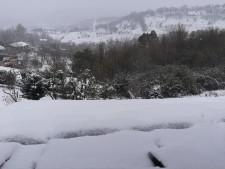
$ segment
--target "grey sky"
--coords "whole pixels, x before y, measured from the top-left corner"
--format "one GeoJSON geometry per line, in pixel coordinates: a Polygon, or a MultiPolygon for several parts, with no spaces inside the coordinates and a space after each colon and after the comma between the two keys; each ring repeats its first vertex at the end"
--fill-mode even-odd
{"type": "Polygon", "coordinates": [[[140,11],[148,9],[153,9],[164,6],[177,6],[188,5],[192,6],[196,5],[215,4],[225,4],[225,0],[0,0],[0,26],[7,26],[18,23],[22,23],[26,25],[65,25],[72,24],[83,19],[103,17],[106,16],[116,16],[125,15],[133,11],[140,11]]]}

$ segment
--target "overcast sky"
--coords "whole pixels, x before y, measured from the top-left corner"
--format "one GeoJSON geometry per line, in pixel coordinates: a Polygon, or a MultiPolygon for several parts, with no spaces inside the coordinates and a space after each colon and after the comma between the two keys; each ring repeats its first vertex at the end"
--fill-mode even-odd
{"type": "Polygon", "coordinates": [[[27,25],[25,26],[32,25],[40,26],[45,25],[65,25],[72,24],[85,19],[102,17],[109,16],[118,16],[125,15],[133,11],[142,11],[148,9],[155,9],[159,7],[168,6],[196,5],[217,4],[225,4],[225,0],[0,0],[0,26],[3,27],[20,23],[27,25]]]}

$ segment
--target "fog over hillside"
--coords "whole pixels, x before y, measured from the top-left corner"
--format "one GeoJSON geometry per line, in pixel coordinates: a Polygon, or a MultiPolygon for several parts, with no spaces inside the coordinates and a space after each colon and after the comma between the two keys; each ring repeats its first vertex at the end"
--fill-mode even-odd
{"type": "Polygon", "coordinates": [[[3,27],[14,25],[17,23],[22,23],[27,26],[47,26],[70,25],[79,21],[91,18],[95,18],[113,16],[122,16],[127,14],[133,11],[141,11],[149,9],[155,9],[160,7],[171,6],[179,6],[186,5],[191,6],[213,4],[221,4],[225,3],[225,0],[181,0],[158,0],[157,2],[152,0],[144,0],[140,1],[136,0],[122,0],[124,1],[116,0],[112,1],[108,0],[95,0],[93,1],[85,0],[29,0],[9,0],[5,1],[0,1],[0,6],[2,7],[0,13],[0,26],[3,27]]]}
{"type": "Polygon", "coordinates": [[[54,39],[60,40],[62,42],[72,42],[78,44],[85,43],[89,43],[104,42],[112,40],[124,40],[129,39],[136,38],[145,32],[150,32],[154,30],[159,34],[163,34],[173,30],[179,25],[183,25],[187,31],[191,32],[192,31],[211,28],[216,28],[225,29],[225,4],[222,5],[207,5],[188,7],[189,6],[173,7],[164,7],[158,8],[154,10],[150,9],[144,11],[138,12],[133,12],[125,16],[119,17],[106,17],[94,19],[83,20],[82,22],[76,23],[59,28],[53,29],[45,29],[48,34],[54,39]]]}

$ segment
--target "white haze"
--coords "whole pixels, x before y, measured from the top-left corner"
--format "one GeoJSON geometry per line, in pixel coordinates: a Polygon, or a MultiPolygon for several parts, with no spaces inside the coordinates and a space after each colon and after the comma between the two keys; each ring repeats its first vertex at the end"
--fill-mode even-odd
{"type": "Polygon", "coordinates": [[[155,9],[160,7],[169,6],[180,6],[184,5],[193,6],[197,5],[220,4],[224,4],[225,0],[156,0],[93,0],[0,0],[0,26],[5,27],[21,23],[27,26],[47,26],[68,25],[73,24],[77,22],[85,19],[102,17],[126,15],[127,14],[134,11],[141,11],[149,9],[155,9]]]}

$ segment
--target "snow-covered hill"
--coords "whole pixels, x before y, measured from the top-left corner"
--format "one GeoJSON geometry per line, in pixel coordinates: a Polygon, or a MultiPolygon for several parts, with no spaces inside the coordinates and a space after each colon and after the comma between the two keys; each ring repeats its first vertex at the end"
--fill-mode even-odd
{"type": "Polygon", "coordinates": [[[101,19],[97,20],[93,20],[92,26],[89,25],[89,27],[86,25],[82,27],[74,29],[70,29],[66,31],[50,31],[49,29],[48,33],[54,38],[59,40],[63,42],[73,42],[79,44],[84,42],[89,43],[104,42],[110,40],[119,40],[130,39],[138,36],[144,32],[149,32],[153,30],[156,30],[158,34],[165,33],[172,30],[179,24],[184,25],[188,31],[192,31],[201,29],[205,29],[213,27],[220,28],[225,28],[225,5],[210,5],[212,6],[194,7],[186,7],[186,6],[179,8],[161,8],[154,11],[150,10],[144,12],[134,13],[124,17],[111,19],[102,21],[101,19]]]}

